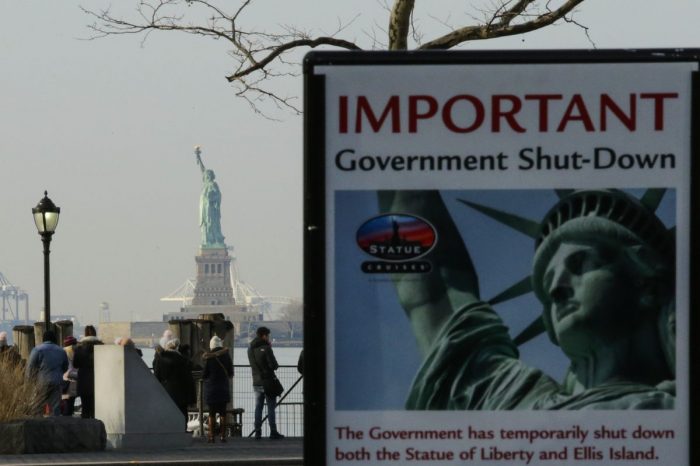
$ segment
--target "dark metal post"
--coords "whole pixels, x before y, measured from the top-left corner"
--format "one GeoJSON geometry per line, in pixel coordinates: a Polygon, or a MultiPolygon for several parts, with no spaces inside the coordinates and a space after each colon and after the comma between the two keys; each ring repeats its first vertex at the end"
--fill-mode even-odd
{"type": "Polygon", "coordinates": [[[41,234],[44,248],[43,250],[44,256],[44,300],[45,304],[44,315],[44,330],[50,330],[50,265],[49,260],[50,250],[49,248],[53,232],[50,233],[46,232],[41,234]]]}
{"type": "Polygon", "coordinates": [[[200,438],[205,438],[204,429],[204,420],[203,416],[204,412],[203,393],[203,386],[204,380],[200,377],[198,380],[198,394],[197,398],[198,410],[199,426],[200,438]]]}
{"type": "Polygon", "coordinates": [[[45,301],[44,320],[44,331],[48,331],[50,327],[50,275],[49,258],[50,250],[49,248],[52,236],[57,226],[59,218],[60,210],[48,197],[47,191],[44,191],[44,198],[42,198],[36,207],[32,208],[32,212],[39,235],[41,236],[44,247],[44,297],[45,301]]]}

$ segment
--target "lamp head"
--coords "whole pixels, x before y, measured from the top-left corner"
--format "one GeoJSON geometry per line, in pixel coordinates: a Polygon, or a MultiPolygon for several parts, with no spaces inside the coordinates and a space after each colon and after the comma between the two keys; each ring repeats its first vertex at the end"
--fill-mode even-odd
{"type": "Polygon", "coordinates": [[[39,234],[53,234],[57,226],[60,212],[60,208],[55,205],[48,196],[45,190],[44,197],[39,202],[36,207],[32,208],[35,223],[39,234]]]}

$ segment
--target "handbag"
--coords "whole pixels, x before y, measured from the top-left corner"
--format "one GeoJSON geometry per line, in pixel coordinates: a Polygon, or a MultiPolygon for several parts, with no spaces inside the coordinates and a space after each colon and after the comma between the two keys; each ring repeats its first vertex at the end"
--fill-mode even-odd
{"type": "Polygon", "coordinates": [[[229,377],[229,378],[233,376],[233,374],[229,374],[229,371],[223,364],[219,359],[218,356],[214,358],[219,364],[222,368],[227,377],[229,377]]]}
{"type": "Polygon", "coordinates": [[[281,396],[284,391],[284,389],[278,378],[274,376],[271,378],[263,380],[263,386],[264,392],[267,396],[276,397],[281,396]]]}

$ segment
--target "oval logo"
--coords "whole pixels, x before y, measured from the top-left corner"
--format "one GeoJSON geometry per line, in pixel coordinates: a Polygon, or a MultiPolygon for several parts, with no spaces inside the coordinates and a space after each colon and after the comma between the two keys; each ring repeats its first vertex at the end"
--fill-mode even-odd
{"type": "Polygon", "coordinates": [[[371,256],[388,261],[401,261],[414,259],[428,253],[436,243],[437,236],[434,227],[424,219],[406,214],[391,213],[378,216],[366,221],[357,231],[356,240],[359,247],[371,256]]]}

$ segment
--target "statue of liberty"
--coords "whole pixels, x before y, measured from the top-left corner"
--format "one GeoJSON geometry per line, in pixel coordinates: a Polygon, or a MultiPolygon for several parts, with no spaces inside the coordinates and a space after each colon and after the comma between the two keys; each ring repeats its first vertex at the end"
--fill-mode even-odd
{"type": "Polygon", "coordinates": [[[200,197],[199,214],[200,212],[201,246],[207,248],[225,248],[224,237],[221,231],[221,212],[220,208],[221,200],[221,194],[218,185],[215,181],[215,175],[212,169],[206,169],[201,159],[201,151],[199,146],[195,146],[196,161],[202,173],[203,186],[200,197]]]}
{"type": "Polygon", "coordinates": [[[665,189],[649,189],[640,200],[619,190],[558,190],[559,200],[539,223],[463,199],[462,203],[534,239],[535,247],[531,275],[488,302],[481,300],[478,277],[467,249],[438,191],[383,191],[378,195],[382,212],[408,212],[430,221],[441,238],[425,259],[431,262],[434,270],[417,280],[415,275],[392,275],[397,292],[425,358],[414,380],[406,403],[407,409],[434,410],[490,410],[623,409],[673,409],[675,402],[675,237],[673,229],[667,229],[655,213],[665,189]],[[518,345],[545,331],[571,363],[564,379],[558,382],[538,368],[528,366],[519,359],[518,345]],[[491,304],[516,297],[533,290],[543,307],[542,315],[514,339],[491,304]]]}

